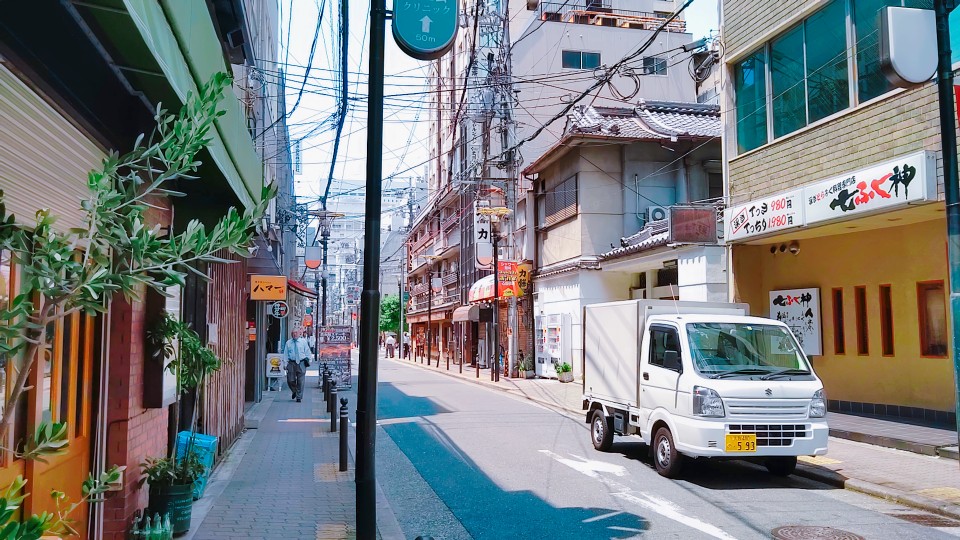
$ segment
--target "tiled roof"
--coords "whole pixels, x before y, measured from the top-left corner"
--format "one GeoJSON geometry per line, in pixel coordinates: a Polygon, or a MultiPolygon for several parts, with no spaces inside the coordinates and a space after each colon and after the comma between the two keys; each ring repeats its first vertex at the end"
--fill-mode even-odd
{"type": "Polygon", "coordinates": [[[641,100],[636,108],[622,108],[583,106],[576,107],[569,113],[566,129],[567,134],[593,135],[625,139],[653,139],[676,140],[680,138],[703,138],[720,137],[722,133],[720,119],[719,106],[704,104],[641,100]]]}
{"type": "Polygon", "coordinates": [[[666,219],[652,222],[633,235],[621,239],[621,246],[605,253],[601,254],[598,258],[602,261],[608,260],[632,254],[667,245],[669,238],[669,233],[666,219]]]}

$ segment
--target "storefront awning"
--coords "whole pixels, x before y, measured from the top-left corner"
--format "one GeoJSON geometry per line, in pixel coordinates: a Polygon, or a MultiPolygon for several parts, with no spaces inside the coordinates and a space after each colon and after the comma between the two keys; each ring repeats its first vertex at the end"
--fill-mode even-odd
{"type": "Polygon", "coordinates": [[[288,285],[290,291],[300,295],[312,299],[316,299],[318,296],[317,292],[309,288],[304,284],[298,281],[288,279],[288,285]]]}
{"type": "MultiPolygon", "coordinates": [[[[494,289],[494,276],[491,274],[476,281],[471,287],[468,294],[468,301],[472,303],[488,301],[494,299],[493,287],[494,289]]],[[[518,296],[518,291],[515,282],[505,283],[501,281],[498,288],[498,298],[506,298],[518,296]]]]}
{"type": "Polygon", "coordinates": [[[479,321],[479,306],[475,305],[471,305],[467,306],[462,306],[454,310],[452,318],[453,322],[479,321]]]}

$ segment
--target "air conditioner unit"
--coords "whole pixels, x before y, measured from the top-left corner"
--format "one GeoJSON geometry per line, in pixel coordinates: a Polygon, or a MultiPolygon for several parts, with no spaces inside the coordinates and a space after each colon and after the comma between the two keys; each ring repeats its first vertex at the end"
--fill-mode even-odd
{"type": "Polygon", "coordinates": [[[667,219],[668,215],[668,210],[666,207],[658,206],[651,206],[647,208],[647,217],[646,222],[648,223],[656,221],[662,221],[667,219]]]}

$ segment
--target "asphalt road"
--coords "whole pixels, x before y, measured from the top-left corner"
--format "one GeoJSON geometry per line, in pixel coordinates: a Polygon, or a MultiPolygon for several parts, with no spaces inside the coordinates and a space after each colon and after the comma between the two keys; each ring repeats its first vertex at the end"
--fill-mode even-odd
{"type": "MultiPolygon", "coordinates": [[[[792,526],[831,527],[837,535],[816,537],[857,538],[839,533],[852,533],[866,539],[952,538],[960,535],[960,527],[935,527],[916,523],[936,516],[797,477],[777,478],[762,467],[741,461],[689,463],[682,480],[668,480],[657,475],[644,445],[628,438],[617,438],[611,453],[598,453],[591,445],[584,420],[516,399],[510,395],[401,363],[381,362],[378,393],[377,478],[407,538],[460,539],[592,539],[621,538],[736,539],[771,538],[775,529],[792,526]]],[[[788,538],[815,538],[793,535],[788,538]]]]}

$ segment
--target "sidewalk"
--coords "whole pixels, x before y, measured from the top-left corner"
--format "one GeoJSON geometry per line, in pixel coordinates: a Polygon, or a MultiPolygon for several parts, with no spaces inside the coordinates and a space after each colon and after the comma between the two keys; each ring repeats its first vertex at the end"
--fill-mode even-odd
{"type": "MultiPolygon", "coordinates": [[[[828,456],[802,457],[795,474],[837,487],[854,490],[960,520],[960,464],[957,460],[957,432],[951,430],[897,422],[884,419],[829,412],[828,419],[831,429],[828,456]]],[[[494,388],[584,419],[582,407],[582,387],[580,382],[562,383],[554,379],[517,379],[501,377],[499,382],[490,381],[490,369],[480,369],[478,378],[476,368],[465,365],[461,374],[459,365],[451,364],[448,372],[445,361],[438,366],[431,366],[410,360],[382,359],[435,371],[494,388]]]]}
{"type": "MultiPolygon", "coordinates": [[[[265,392],[263,401],[250,408],[246,413],[247,429],[214,471],[203,498],[195,502],[191,529],[183,540],[255,539],[272,540],[303,538],[322,540],[356,539],[356,493],[354,479],[355,433],[353,425],[348,425],[350,446],[348,471],[339,472],[339,432],[331,434],[329,416],[317,380],[316,369],[308,370],[302,403],[295,402],[286,388],[278,392],[265,392]]],[[[396,519],[378,489],[379,538],[396,538],[399,528],[388,526],[396,523],[396,519]]],[[[354,389],[342,391],[337,398],[348,397],[352,424],[356,398],[354,389]]]]}

